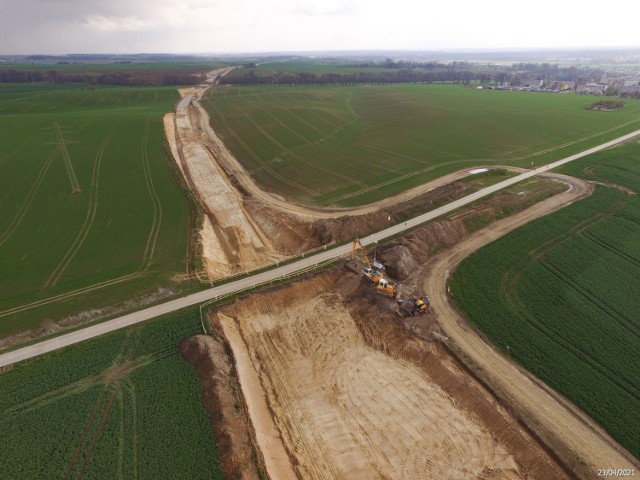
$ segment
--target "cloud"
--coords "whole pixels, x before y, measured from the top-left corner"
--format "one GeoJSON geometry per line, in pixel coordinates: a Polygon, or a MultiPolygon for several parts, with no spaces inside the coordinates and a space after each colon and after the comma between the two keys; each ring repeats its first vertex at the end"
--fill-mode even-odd
{"type": "Polygon", "coordinates": [[[459,0],[455,2],[419,2],[412,0],[281,0],[272,3],[260,0],[0,0],[0,30],[3,34],[0,54],[66,53],[205,52],[278,51],[352,49],[403,49],[428,50],[452,48],[505,48],[562,46],[638,45],[636,20],[640,14],[640,3],[636,0],[618,0],[617,9],[628,13],[612,22],[602,22],[597,9],[576,9],[568,2],[556,4],[551,14],[548,9],[532,7],[530,3],[496,0],[488,4],[474,0],[459,0]]]}
{"type": "Polygon", "coordinates": [[[158,27],[157,22],[144,20],[134,16],[121,17],[98,15],[88,15],[81,23],[89,29],[102,32],[121,32],[142,31],[154,29],[158,27]]]}
{"type": "Polygon", "coordinates": [[[347,0],[337,1],[325,1],[321,3],[317,2],[299,2],[289,11],[293,14],[311,16],[345,16],[357,13],[358,7],[355,2],[347,0]]]}

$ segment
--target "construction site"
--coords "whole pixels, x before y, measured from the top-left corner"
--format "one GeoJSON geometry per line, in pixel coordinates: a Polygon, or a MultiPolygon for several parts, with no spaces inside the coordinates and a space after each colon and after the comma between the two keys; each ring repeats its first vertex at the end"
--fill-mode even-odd
{"type": "MultiPolygon", "coordinates": [[[[533,479],[592,478],[592,466],[615,459],[625,466],[630,459],[607,434],[482,340],[451,307],[445,278],[461,259],[494,238],[589,194],[593,187],[581,180],[549,173],[516,189],[504,191],[367,251],[358,237],[415,215],[433,205],[459,198],[478,189],[467,169],[375,204],[349,209],[322,209],[299,206],[259,189],[211,130],[207,115],[197,101],[205,88],[187,90],[175,113],[165,116],[165,127],[175,159],[206,212],[199,236],[209,281],[263,267],[333,242],[350,242],[352,252],[329,270],[239,298],[209,310],[208,319],[212,335],[188,338],[181,346],[182,355],[197,367],[203,387],[203,403],[210,413],[226,478],[259,478],[258,471],[270,478],[422,479],[426,478],[533,479]],[[484,342],[485,347],[467,347],[469,338],[484,342]],[[499,221],[506,206],[514,214],[499,221]],[[491,224],[490,230],[473,228],[491,224]]],[[[221,73],[212,71],[211,85],[221,73]]]]}

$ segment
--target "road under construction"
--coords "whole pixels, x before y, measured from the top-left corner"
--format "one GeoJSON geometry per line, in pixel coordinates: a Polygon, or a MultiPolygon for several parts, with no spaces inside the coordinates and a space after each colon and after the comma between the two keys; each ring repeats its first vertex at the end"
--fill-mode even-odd
{"type": "MultiPolygon", "coordinates": [[[[348,257],[352,252],[352,242],[342,245],[331,247],[309,256],[302,256],[297,260],[256,273],[249,273],[236,280],[135,312],[27,346],[0,355],[0,368],[28,359],[129,326],[178,310],[210,301],[285,279],[301,272],[305,272],[343,257],[348,257]]],[[[359,239],[361,243],[365,247],[405,233],[409,230],[433,220],[532,177],[539,175],[570,162],[629,140],[640,135],[640,129],[618,138],[536,169],[525,172],[490,186],[406,221],[359,239]]]]}
{"type": "MultiPolygon", "coordinates": [[[[440,207],[360,238],[337,245],[327,245],[308,253],[302,253],[284,262],[268,248],[258,264],[264,266],[262,270],[243,272],[221,280],[220,284],[198,292],[116,318],[4,353],[0,355],[0,368],[5,367],[123,328],[143,322],[174,311],[198,305],[202,307],[240,293],[253,291],[262,286],[286,281],[329,265],[339,259],[348,259],[356,256],[356,250],[361,250],[367,270],[361,271],[375,286],[375,292],[383,294],[379,296],[372,292],[372,297],[393,303],[400,301],[400,305],[406,305],[408,313],[419,313],[430,301],[423,296],[428,291],[444,334],[456,345],[472,345],[464,352],[472,357],[474,364],[485,371],[495,372],[490,380],[500,385],[506,396],[513,398],[522,418],[531,418],[555,436],[560,444],[569,446],[571,451],[578,451],[589,465],[615,464],[623,466],[636,464],[606,434],[579,415],[571,405],[559,398],[526,372],[515,371],[512,362],[499,355],[476,334],[465,328],[457,312],[452,312],[448,299],[446,284],[449,273],[461,259],[486,243],[528,221],[556,210],[588,194],[588,189],[583,182],[552,174],[550,170],[577,159],[634,138],[640,134],[639,130],[548,165],[527,171],[458,199],[440,207]],[[465,241],[463,249],[453,248],[447,252],[447,262],[436,262],[433,270],[410,296],[398,298],[397,287],[386,274],[381,273],[382,267],[369,260],[364,248],[401,235],[514,185],[538,175],[555,178],[568,184],[568,188],[564,193],[556,195],[473,236],[475,243],[465,241]],[[475,355],[484,349],[489,349],[489,354],[475,355]],[[491,230],[492,235],[482,234],[486,230],[491,230]],[[557,431],[557,425],[563,425],[562,431],[557,431]]],[[[335,304],[333,299],[320,292],[318,298],[307,298],[299,308],[308,308],[307,302],[316,311],[328,312],[322,319],[342,319],[331,332],[316,331],[317,336],[309,340],[314,342],[328,333],[341,335],[356,341],[342,353],[344,362],[363,361],[388,374],[363,380],[360,371],[352,370],[348,375],[365,382],[381,382],[387,378],[402,378],[420,387],[415,398],[407,394],[406,401],[412,404],[421,396],[428,395],[440,406],[443,418],[452,413],[451,407],[458,399],[451,399],[432,386],[413,370],[380,357],[369,349],[353,328],[352,322],[357,320],[357,312],[348,312],[335,304]]],[[[475,464],[461,474],[480,474],[493,469],[508,472],[498,478],[526,478],[514,466],[513,460],[520,454],[503,451],[504,441],[491,444],[492,433],[468,418],[464,427],[460,426],[459,432],[465,438],[474,440],[467,444],[480,455],[489,444],[493,455],[485,455],[475,464]]],[[[262,317],[250,309],[228,314],[237,316],[237,320],[225,320],[225,313],[220,313],[220,322],[232,328],[232,323],[242,331],[242,342],[248,342],[258,348],[268,348],[272,339],[267,335],[269,328],[259,326],[262,321],[267,327],[276,321],[265,313],[262,317]]],[[[342,461],[334,465],[338,472],[359,473],[353,477],[367,478],[371,466],[362,464],[362,455],[374,462],[364,453],[339,451],[329,454],[334,445],[320,442],[327,457],[342,461]]],[[[294,456],[301,469],[310,472],[310,478],[321,478],[326,473],[331,476],[331,466],[327,464],[329,471],[324,473],[314,470],[323,462],[305,462],[306,456],[317,450],[304,434],[289,431],[280,423],[279,428],[290,445],[308,445],[306,450],[294,456]]],[[[285,323],[278,327],[285,336],[273,337],[285,342],[281,347],[291,347],[290,353],[301,352],[306,344],[286,344],[293,338],[299,339],[302,332],[296,324],[302,320],[305,335],[317,327],[305,322],[305,317],[291,313],[285,323]]],[[[421,461],[424,457],[402,449],[397,443],[395,457],[410,457],[416,461],[410,467],[415,474],[406,475],[407,463],[374,466],[375,471],[389,469],[387,474],[392,476],[401,471],[404,478],[417,478],[422,467],[421,461]]],[[[383,438],[393,425],[410,425],[410,418],[421,418],[416,427],[427,429],[415,435],[423,435],[434,419],[428,416],[419,417],[420,410],[406,418],[398,418],[397,424],[391,421],[380,431],[373,431],[362,437],[363,446],[372,438],[383,438]]],[[[279,366],[266,358],[248,357],[254,368],[272,369],[270,376],[277,379],[279,366]]],[[[341,394],[353,394],[354,406],[362,393],[349,390],[349,381],[335,385],[336,398],[343,398],[341,394]]],[[[443,460],[444,467],[459,464],[466,453],[464,448],[448,454],[443,460]]],[[[236,255],[235,265],[251,264],[237,248],[240,243],[225,248],[236,255]]],[[[275,418],[276,422],[292,422],[294,417],[287,419],[287,415],[296,415],[283,404],[282,417],[275,418]]],[[[219,241],[223,243],[229,239],[222,234],[236,229],[235,224],[229,226],[216,234],[219,241]]],[[[227,211],[227,218],[242,223],[246,223],[238,211],[227,211]]],[[[386,411],[394,405],[394,399],[390,397],[376,407],[386,411]]],[[[264,246],[266,236],[257,229],[255,238],[264,246]]],[[[325,372],[327,382],[336,378],[334,369],[325,372]]],[[[211,215],[217,222],[220,211],[215,209],[214,200],[211,215]]],[[[541,478],[555,467],[550,467],[532,478],[541,478]]],[[[379,334],[372,332],[367,342],[376,342],[379,334]]],[[[309,359],[302,354],[297,360],[303,366],[309,359]]],[[[300,368],[300,378],[309,378],[308,372],[300,368]]],[[[301,386],[300,382],[292,377],[290,386],[301,386]]],[[[183,172],[195,166],[181,163],[183,172]]],[[[313,396],[314,385],[304,385],[313,396]]],[[[468,404],[470,410],[486,407],[468,404]]],[[[308,412],[313,412],[316,406],[307,404],[308,412]]],[[[190,102],[184,101],[181,108],[189,108],[190,102]]],[[[333,353],[330,348],[325,353],[328,359],[333,353]]],[[[234,274],[233,265],[224,271],[234,274]]],[[[519,463],[535,462],[520,458],[519,463]]],[[[507,427],[500,427],[500,432],[509,431],[507,427]]],[[[308,428],[300,419],[301,429],[308,428]]],[[[257,227],[248,219],[251,229],[257,227]]],[[[207,320],[203,315],[203,331],[207,320]]],[[[201,198],[208,193],[202,191],[201,198]]],[[[363,416],[359,421],[367,422],[363,416]]],[[[256,246],[252,243],[247,250],[256,246]]]]}

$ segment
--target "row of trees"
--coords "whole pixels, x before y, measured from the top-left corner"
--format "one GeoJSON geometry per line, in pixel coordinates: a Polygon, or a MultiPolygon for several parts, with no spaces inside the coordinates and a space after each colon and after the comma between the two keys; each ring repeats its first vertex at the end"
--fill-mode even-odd
{"type": "Polygon", "coordinates": [[[413,83],[435,83],[440,82],[469,83],[474,80],[478,80],[478,74],[470,71],[460,71],[448,70],[435,72],[431,71],[413,70],[386,71],[376,72],[332,73],[321,74],[309,72],[294,73],[290,72],[278,72],[267,75],[258,75],[252,70],[242,75],[231,76],[224,79],[225,83],[236,85],[326,85],[330,84],[341,85],[370,84],[413,83]]]}
{"type": "Polygon", "coordinates": [[[155,70],[124,72],[89,73],[71,72],[59,72],[54,70],[44,71],[26,71],[11,69],[0,69],[0,83],[77,83],[91,85],[127,85],[131,86],[148,85],[189,85],[203,81],[205,76],[201,73],[155,70]]]}
{"type": "Polygon", "coordinates": [[[342,66],[351,68],[363,68],[360,72],[331,73],[307,72],[284,72],[278,71],[266,73],[254,69],[254,65],[245,65],[244,72],[225,78],[225,83],[237,85],[316,85],[335,84],[339,85],[399,83],[429,83],[448,82],[465,84],[475,82],[485,85],[502,85],[519,86],[543,82],[547,84],[558,81],[578,84],[600,79],[605,72],[584,67],[562,67],[556,64],[542,63],[515,63],[511,65],[502,65],[461,62],[442,63],[437,61],[421,62],[387,58],[380,61],[350,62],[342,66]]]}

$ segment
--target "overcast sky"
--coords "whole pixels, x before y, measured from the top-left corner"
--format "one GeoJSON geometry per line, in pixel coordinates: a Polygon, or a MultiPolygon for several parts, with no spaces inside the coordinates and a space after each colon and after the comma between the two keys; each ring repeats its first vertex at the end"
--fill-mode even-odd
{"type": "Polygon", "coordinates": [[[0,54],[129,53],[207,53],[279,51],[389,49],[417,50],[576,47],[640,46],[640,0],[620,0],[609,2],[589,2],[585,0],[558,0],[543,2],[527,0],[171,0],[0,0],[0,54]]]}

